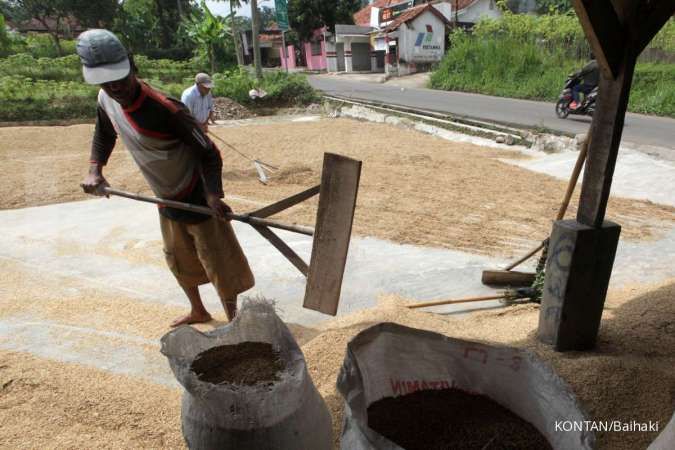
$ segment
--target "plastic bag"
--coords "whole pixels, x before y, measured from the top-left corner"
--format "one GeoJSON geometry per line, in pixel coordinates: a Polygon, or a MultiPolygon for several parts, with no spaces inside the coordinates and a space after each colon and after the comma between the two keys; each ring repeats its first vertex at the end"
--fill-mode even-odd
{"type": "Polygon", "coordinates": [[[338,378],[338,389],[345,400],[345,408],[341,444],[342,450],[402,450],[399,446],[368,427],[367,408],[382,398],[410,394],[419,390],[456,388],[484,395],[492,399],[533,425],[555,449],[592,449],[596,443],[594,434],[587,431],[566,431],[556,430],[557,423],[587,420],[569,386],[546,365],[530,352],[515,348],[491,346],[447,337],[439,334],[406,327],[391,323],[383,323],[364,330],[350,341],[342,368],[338,378]]]}
{"type": "Polygon", "coordinates": [[[161,351],[168,359],[175,376],[185,389],[182,400],[181,418],[183,434],[190,449],[283,450],[331,449],[333,443],[330,413],[309,376],[303,354],[288,329],[275,313],[274,308],[268,301],[250,299],[245,301],[235,320],[231,324],[203,334],[190,326],[183,326],[165,335],[161,340],[161,351]],[[270,385],[258,384],[253,386],[209,383],[200,381],[191,369],[191,364],[199,353],[216,346],[241,344],[245,342],[257,342],[270,343],[286,366],[279,380],[270,385]]]}

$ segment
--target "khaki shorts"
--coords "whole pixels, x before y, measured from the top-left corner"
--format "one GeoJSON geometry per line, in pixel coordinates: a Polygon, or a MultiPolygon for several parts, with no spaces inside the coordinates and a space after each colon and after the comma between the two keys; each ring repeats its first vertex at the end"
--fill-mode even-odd
{"type": "Polygon", "coordinates": [[[254,277],[244,254],[229,222],[213,218],[197,224],[188,224],[172,220],[160,215],[160,223],[164,246],[164,251],[167,263],[180,285],[184,287],[193,287],[212,282],[222,300],[230,299],[254,286],[254,277]]]}

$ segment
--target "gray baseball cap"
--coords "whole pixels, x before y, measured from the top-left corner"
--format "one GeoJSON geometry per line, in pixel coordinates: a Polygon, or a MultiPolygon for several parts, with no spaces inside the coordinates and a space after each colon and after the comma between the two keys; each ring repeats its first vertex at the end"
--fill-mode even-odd
{"type": "Polygon", "coordinates": [[[127,51],[119,40],[112,32],[102,29],[92,29],[82,33],[78,38],[76,50],[83,65],[83,72],[84,80],[88,83],[97,85],[122,79],[128,76],[130,72],[130,64],[127,51]]]}
{"type": "Polygon", "coordinates": [[[207,88],[211,89],[213,86],[213,82],[211,78],[208,74],[204,73],[198,73],[195,78],[195,82],[196,84],[200,84],[207,88]]]}

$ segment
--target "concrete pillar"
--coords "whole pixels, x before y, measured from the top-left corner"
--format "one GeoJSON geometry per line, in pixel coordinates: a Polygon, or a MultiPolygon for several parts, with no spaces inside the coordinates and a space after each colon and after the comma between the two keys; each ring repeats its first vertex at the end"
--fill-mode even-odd
{"type": "Polygon", "coordinates": [[[337,61],[336,47],[334,42],[325,42],[326,64],[326,68],[327,72],[337,72],[338,68],[337,61]]]}
{"type": "Polygon", "coordinates": [[[546,273],[539,319],[538,338],[543,342],[554,346],[555,351],[579,351],[592,349],[595,345],[621,228],[618,224],[606,221],[598,228],[583,225],[575,220],[554,221],[549,246],[546,273]]]}
{"type": "Polygon", "coordinates": [[[352,50],[351,49],[351,39],[349,38],[345,38],[344,43],[344,51],[345,71],[348,72],[353,72],[352,50]]]}

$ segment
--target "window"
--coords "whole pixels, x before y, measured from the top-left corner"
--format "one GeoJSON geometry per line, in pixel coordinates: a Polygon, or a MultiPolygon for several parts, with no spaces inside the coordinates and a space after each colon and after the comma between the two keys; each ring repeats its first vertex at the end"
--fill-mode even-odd
{"type": "Polygon", "coordinates": [[[321,45],[321,41],[312,41],[311,44],[311,54],[314,56],[321,55],[322,53],[321,45]]]}

